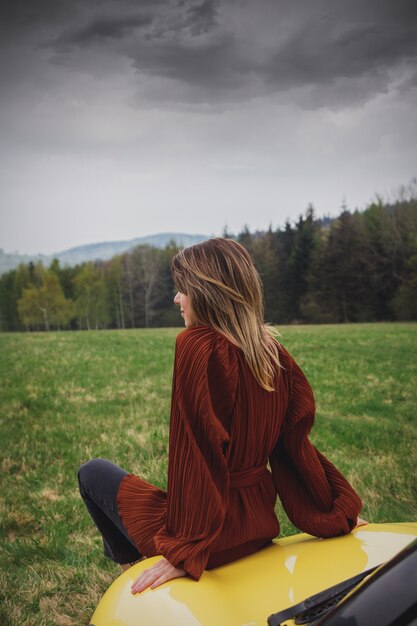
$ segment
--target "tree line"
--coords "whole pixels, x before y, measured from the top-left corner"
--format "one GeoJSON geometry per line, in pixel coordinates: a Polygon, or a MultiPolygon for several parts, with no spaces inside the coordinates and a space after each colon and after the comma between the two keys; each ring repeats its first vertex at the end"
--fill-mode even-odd
{"type": "MultiPolygon", "coordinates": [[[[362,212],[343,209],[336,219],[318,219],[311,205],[292,225],[288,220],[283,228],[253,233],[246,227],[236,236],[226,231],[222,235],[240,241],[252,254],[263,281],[265,302],[265,320],[272,323],[330,323],[417,319],[417,196],[413,194],[390,203],[378,199],[362,212]]],[[[124,328],[178,326],[180,322],[177,309],[172,301],[175,293],[170,271],[171,259],[179,249],[173,241],[163,249],[141,245],[108,261],[87,262],[73,267],[62,267],[56,259],[47,268],[40,263],[22,265],[0,276],[0,327],[2,331],[124,328]]]]}

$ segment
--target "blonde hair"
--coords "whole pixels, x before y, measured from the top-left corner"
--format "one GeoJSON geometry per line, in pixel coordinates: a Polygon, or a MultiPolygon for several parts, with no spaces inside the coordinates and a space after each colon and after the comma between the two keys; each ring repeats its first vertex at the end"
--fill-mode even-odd
{"type": "Polygon", "coordinates": [[[274,391],[273,382],[280,365],[277,344],[263,320],[263,293],[261,280],[249,253],[242,245],[231,239],[213,238],[180,251],[172,260],[172,276],[177,289],[190,298],[190,304],[199,323],[212,327],[242,349],[246,360],[255,378],[265,390],[274,391]]]}

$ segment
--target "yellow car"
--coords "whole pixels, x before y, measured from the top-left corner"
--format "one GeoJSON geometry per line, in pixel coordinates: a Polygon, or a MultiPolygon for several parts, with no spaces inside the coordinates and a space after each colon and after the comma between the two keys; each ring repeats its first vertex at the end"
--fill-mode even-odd
{"type": "Polygon", "coordinates": [[[227,565],[205,572],[198,583],[186,578],[173,579],[154,590],[149,589],[140,594],[132,595],[130,589],[132,583],[140,573],[160,557],[149,559],[134,566],[117,578],[104,595],[91,620],[91,626],[245,626],[311,623],[332,626],[360,626],[417,625],[417,523],[400,523],[396,524],[371,524],[356,528],[350,535],[320,540],[304,533],[277,540],[257,553],[227,565]],[[402,569],[397,567],[396,582],[392,573],[387,576],[386,566],[371,574],[371,570],[392,559],[414,541],[412,560],[406,551],[392,563],[403,562],[402,569]],[[379,585],[381,598],[372,606],[375,594],[371,586],[372,580],[385,574],[386,578],[379,585]],[[364,615],[360,616],[356,596],[367,592],[364,615]],[[329,605],[335,605],[348,591],[349,596],[326,616],[320,616],[329,605]],[[343,617],[332,616],[340,607],[344,610],[343,617]],[[353,607],[356,614],[346,613],[346,607],[353,607]],[[403,620],[398,622],[398,614],[408,614],[403,620]]]}

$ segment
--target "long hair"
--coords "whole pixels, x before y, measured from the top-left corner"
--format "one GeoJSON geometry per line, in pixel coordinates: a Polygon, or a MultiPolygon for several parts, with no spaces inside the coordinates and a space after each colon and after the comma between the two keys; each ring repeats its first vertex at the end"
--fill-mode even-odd
{"type": "Polygon", "coordinates": [[[280,365],[277,345],[263,319],[263,292],[261,280],[248,251],[240,244],[230,239],[214,238],[180,251],[172,260],[172,274],[174,283],[178,291],[188,296],[198,323],[209,326],[226,336],[231,342],[240,347],[253,374],[261,386],[268,391],[274,391],[273,382],[280,365]]]}

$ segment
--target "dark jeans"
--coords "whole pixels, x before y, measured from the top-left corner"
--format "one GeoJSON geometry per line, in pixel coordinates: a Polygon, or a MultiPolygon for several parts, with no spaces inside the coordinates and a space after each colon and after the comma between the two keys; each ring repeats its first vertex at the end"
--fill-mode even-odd
{"type": "Polygon", "coordinates": [[[124,564],[138,560],[142,556],[135,546],[122,522],[117,505],[117,493],[121,480],[128,474],[123,469],[105,459],[95,458],[82,465],[78,472],[78,477],[80,493],[90,514],[102,536],[104,547],[104,554],[117,563],[124,564]]]}

